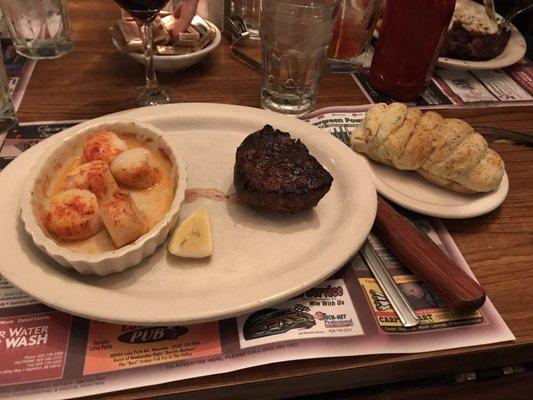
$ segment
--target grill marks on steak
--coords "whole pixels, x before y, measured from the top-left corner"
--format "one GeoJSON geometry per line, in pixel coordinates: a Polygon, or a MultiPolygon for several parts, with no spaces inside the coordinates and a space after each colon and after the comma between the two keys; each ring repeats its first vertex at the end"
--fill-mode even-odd
{"type": "Polygon", "coordinates": [[[247,136],[237,149],[234,173],[234,182],[238,200],[243,203],[253,207],[277,211],[297,211],[314,207],[329,190],[333,181],[332,177],[313,156],[309,154],[307,147],[299,140],[292,139],[288,133],[276,129],[266,124],[264,128],[247,136]]]}

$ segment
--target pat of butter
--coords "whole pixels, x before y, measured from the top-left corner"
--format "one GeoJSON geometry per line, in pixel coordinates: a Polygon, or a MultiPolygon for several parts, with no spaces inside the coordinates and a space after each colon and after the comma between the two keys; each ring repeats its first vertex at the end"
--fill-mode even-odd
{"type": "Polygon", "coordinates": [[[213,251],[213,247],[209,214],[206,207],[202,206],[193,211],[185,220],[184,219],[175,231],[169,243],[168,249],[171,254],[181,257],[190,258],[204,258],[212,255],[213,251]]]}

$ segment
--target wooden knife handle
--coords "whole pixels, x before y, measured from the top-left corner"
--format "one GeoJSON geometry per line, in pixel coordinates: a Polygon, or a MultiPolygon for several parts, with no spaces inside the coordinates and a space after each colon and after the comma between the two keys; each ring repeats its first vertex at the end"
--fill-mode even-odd
{"type": "Polygon", "coordinates": [[[471,312],[477,310],[484,304],[486,295],[482,287],[449,258],[440,248],[409,221],[394,209],[384,200],[378,196],[378,203],[377,214],[373,229],[376,234],[400,261],[439,294],[452,309],[462,312],[471,312]]]}

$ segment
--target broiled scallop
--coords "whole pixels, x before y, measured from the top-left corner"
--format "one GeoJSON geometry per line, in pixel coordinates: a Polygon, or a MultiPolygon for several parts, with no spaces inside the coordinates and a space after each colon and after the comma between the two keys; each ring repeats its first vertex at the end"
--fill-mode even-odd
{"type": "Polygon", "coordinates": [[[110,171],[107,162],[100,160],[96,160],[81,165],[72,171],[65,179],[65,189],[85,189],[95,194],[100,201],[110,197],[114,192],[118,190],[118,187],[110,171]]]}
{"type": "Polygon", "coordinates": [[[145,148],[135,148],[126,151],[117,156],[110,165],[111,172],[117,181],[125,185],[141,189],[146,189],[152,186],[159,181],[161,173],[152,158],[150,151],[145,148]]]}
{"type": "Polygon", "coordinates": [[[119,190],[114,193],[111,198],[101,203],[101,214],[103,222],[114,243],[117,248],[121,247],[134,241],[147,232],[147,228],[144,215],[137,207],[130,194],[119,190]]]}
{"type": "Polygon", "coordinates": [[[66,241],[73,241],[86,239],[96,234],[102,228],[102,222],[99,211],[99,208],[96,196],[88,190],[71,189],[59,193],[53,197],[48,211],[44,219],[45,225],[48,231],[59,240],[66,241]]]}
{"type": "Polygon", "coordinates": [[[127,144],[114,133],[106,131],[99,132],[95,132],[88,135],[83,146],[83,154],[85,161],[102,160],[109,164],[114,158],[124,151],[128,149],[127,144]]]}

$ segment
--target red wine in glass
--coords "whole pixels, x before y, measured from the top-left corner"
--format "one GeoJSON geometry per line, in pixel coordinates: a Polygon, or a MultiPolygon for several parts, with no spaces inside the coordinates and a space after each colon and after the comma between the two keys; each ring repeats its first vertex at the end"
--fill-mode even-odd
{"type": "MultiPolygon", "coordinates": [[[[145,62],[145,83],[144,87],[137,89],[133,96],[125,101],[127,105],[142,106],[150,106],[170,103],[171,99],[165,90],[160,87],[157,80],[153,58],[154,45],[153,44],[153,23],[159,12],[169,0],[114,0],[119,6],[132,15],[138,25],[140,34],[142,39],[145,62]]],[[[178,102],[186,101],[185,96],[176,93],[171,101],[178,102]]]]}
{"type": "Polygon", "coordinates": [[[114,0],[118,5],[128,12],[135,18],[139,20],[146,21],[150,21],[154,19],[159,11],[164,7],[168,0],[114,0]]]}

